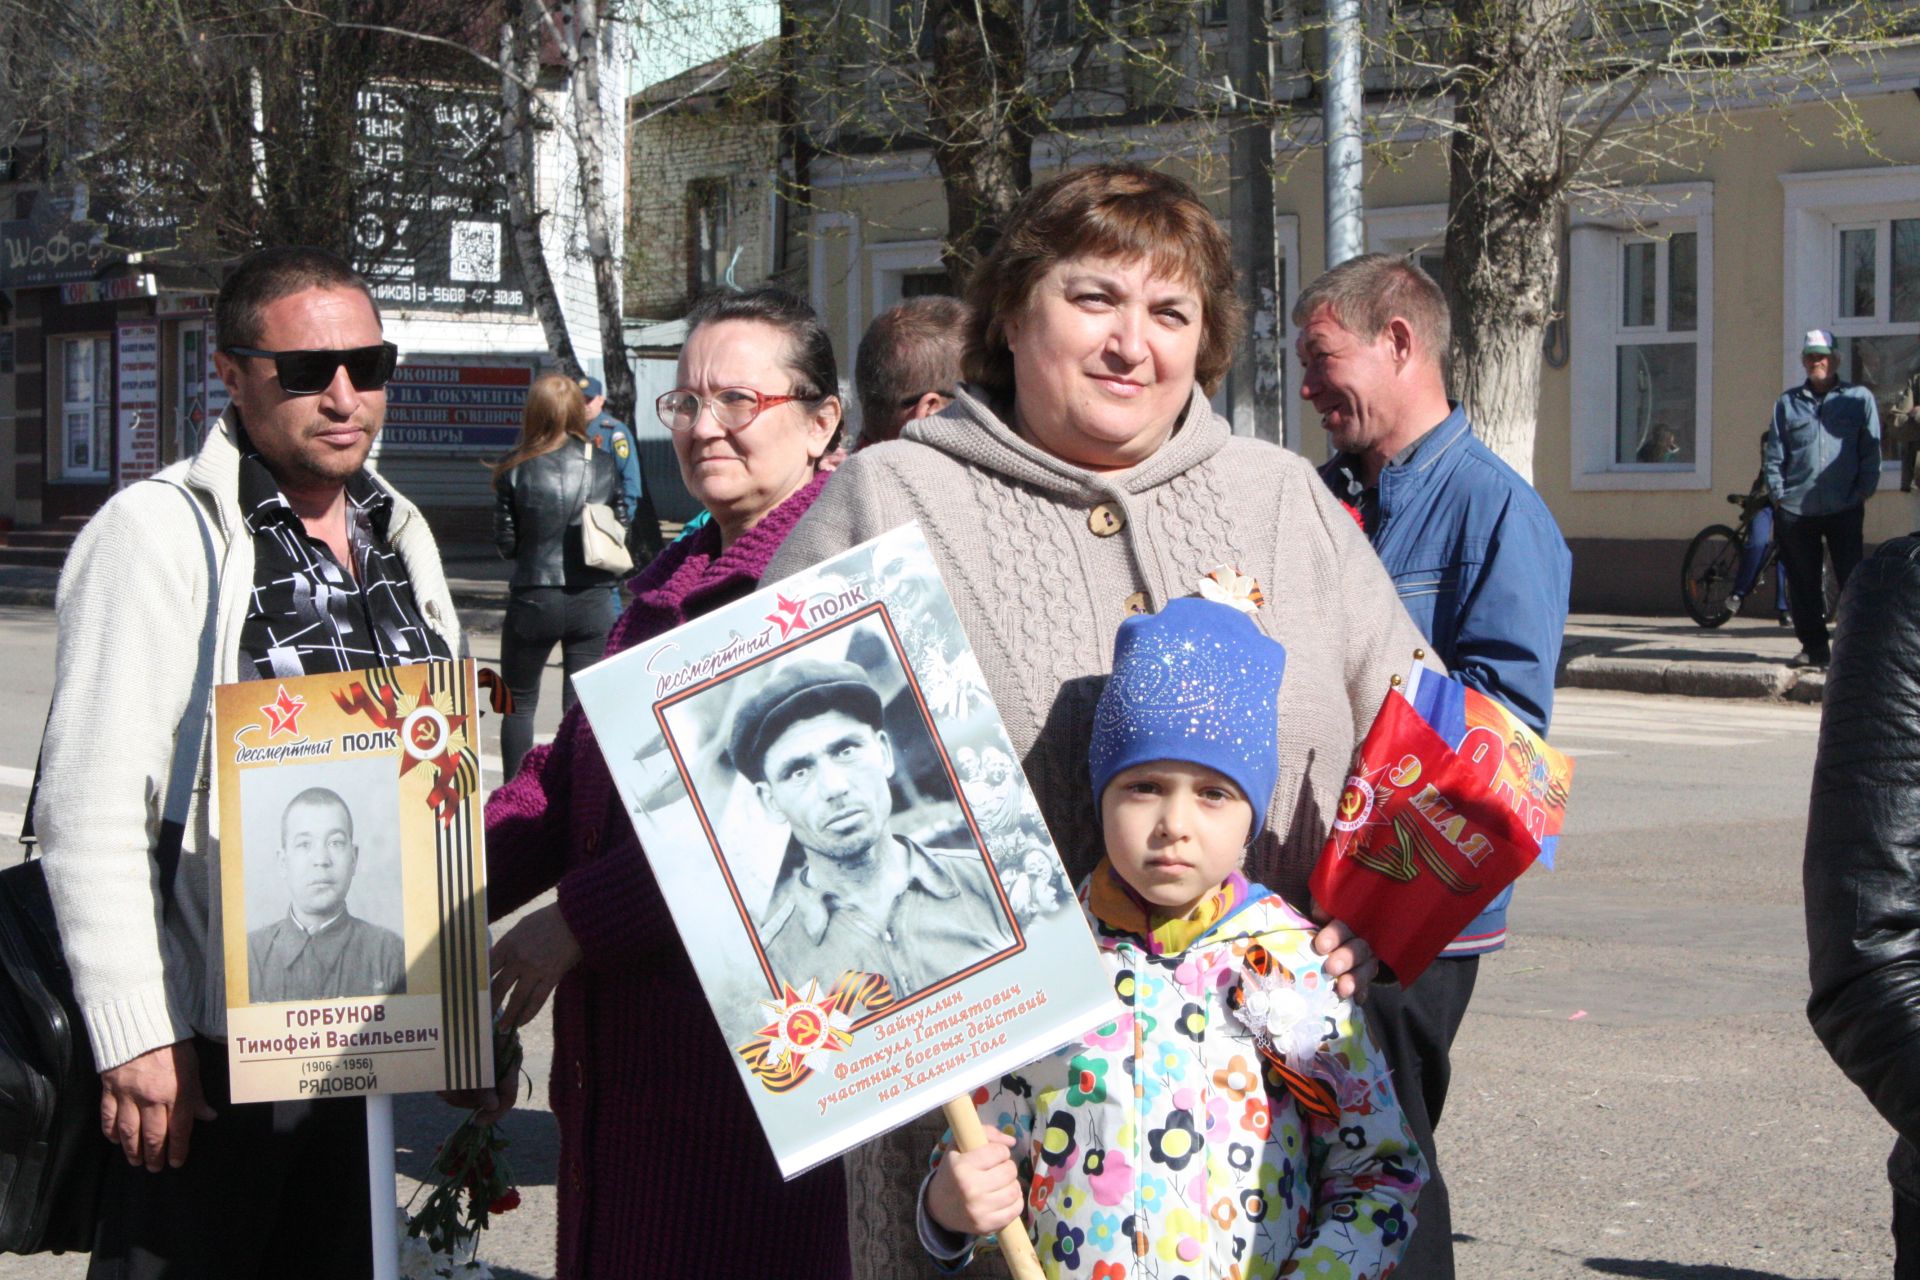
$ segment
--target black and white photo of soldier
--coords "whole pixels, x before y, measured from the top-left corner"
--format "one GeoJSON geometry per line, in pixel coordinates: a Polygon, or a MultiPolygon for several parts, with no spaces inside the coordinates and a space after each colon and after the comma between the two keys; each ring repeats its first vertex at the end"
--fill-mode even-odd
{"type": "Polygon", "coordinates": [[[286,894],[286,909],[278,920],[248,932],[249,990],[251,1003],[263,1003],[401,994],[406,990],[405,949],[400,934],[352,915],[346,904],[360,858],[351,809],[336,791],[314,785],[295,794],[281,813],[275,859],[286,894]]]}
{"type": "Polygon", "coordinates": [[[1012,946],[1014,935],[991,869],[978,846],[930,846],[894,829],[894,784],[901,754],[888,725],[882,698],[866,670],[856,663],[795,656],[785,662],[738,707],[727,733],[727,760],[754,792],[767,817],[784,825],[788,838],[756,929],[775,979],[801,990],[813,979],[825,990],[848,971],[881,975],[899,1000],[962,972],[1012,946]]]}

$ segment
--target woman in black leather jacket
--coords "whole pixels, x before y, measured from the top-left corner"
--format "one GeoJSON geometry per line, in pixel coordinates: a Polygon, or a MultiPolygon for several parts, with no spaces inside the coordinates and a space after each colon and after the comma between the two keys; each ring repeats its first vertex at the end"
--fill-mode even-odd
{"type": "Polygon", "coordinates": [[[614,459],[586,441],[586,404],[578,385],[560,374],[539,377],[530,388],[520,438],[514,449],[494,466],[494,532],[500,554],[515,561],[502,639],[502,674],[513,696],[513,708],[503,721],[501,736],[504,776],[510,779],[531,747],[541,674],[556,642],[562,646],[565,708],[575,701],[571,682],[575,672],[599,658],[616,615],[618,574],[589,567],[583,558],[581,522],[586,503],[608,504],[625,526],[629,518],[614,459]]]}
{"type": "Polygon", "coordinates": [[[1897,1280],[1920,1278],[1920,534],[1886,542],[1850,576],[1843,598],[1826,685],[1803,871],[1812,989],[1808,1010],[1813,1027],[1836,1062],[1898,1132],[1887,1170],[1893,1189],[1897,1280]]]}

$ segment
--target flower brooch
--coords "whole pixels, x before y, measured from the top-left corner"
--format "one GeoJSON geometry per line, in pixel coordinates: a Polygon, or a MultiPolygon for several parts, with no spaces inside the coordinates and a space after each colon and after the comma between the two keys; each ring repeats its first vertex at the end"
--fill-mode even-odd
{"type": "Polygon", "coordinates": [[[1338,1019],[1345,1003],[1335,994],[1334,984],[1316,969],[1297,976],[1262,946],[1255,942],[1244,953],[1240,983],[1227,997],[1232,1014],[1250,1031],[1260,1056],[1307,1113],[1331,1120],[1339,1114],[1332,1087],[1310,1074],[1323,1045],[1337,1034],[1338,1019]]]}
{"type": "Polygon", "coordinates": [[[1221,565],[1202,577],[1198,584],[1198,593],[1204,599],[1231,607],[1248,614],[1254,614],[1264,602],[1264,596],[1257,581],[1229,566],[1221,565]]]}

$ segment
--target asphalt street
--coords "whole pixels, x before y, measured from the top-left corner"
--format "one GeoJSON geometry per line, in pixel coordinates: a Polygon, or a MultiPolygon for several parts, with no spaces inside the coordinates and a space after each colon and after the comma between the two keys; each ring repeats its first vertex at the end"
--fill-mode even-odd
{"type": "MultiPolygon", "coordinates": [[[[1889,1276],[1888,1197],[1883,1168],[1892,1133],[1826,1058],[1805,1023],[1806,971],[1798,866],[1819,709],[1800,706],[1563,690],[1553,740],[1578,758],[1572,810],[1556,871],[1532,870],[1522,883],[1513,914],[1514,944],[1483,964],[1478,991],[1456,1049],[1453,1091],[1437,1140],[1453,1193],[1461,1277],[1640,1277],[1652,1280],[1805,1280],[1889,1276]]],[[[525,1206],[498,1220],[482,1252],[505,1280],[551,1276],[556,1137],[544,1100],[551,1039],[543,1016],[528,1041],[532,1099],[507,1122],[525,1206]]],[[[18,823],[51,684],[51,614],[39,609],[0,609],[0,831],[18,823]]],[[[457,1116],[434,1099],[404,1098],[397,1109],[403,1197],[457,1116]]],[[[2,1259],[0,1279],[80,1277],[81,1259],[2,1259]]],[[[558,719],[558,671],[550,671],[539,719],[546,733],[558,719]]],[[[495,657],[497,637],[478,636],[479,656],[495,657]]],[[[98,728],[111,734],[111,708],[102,708],[98,728]]]]}

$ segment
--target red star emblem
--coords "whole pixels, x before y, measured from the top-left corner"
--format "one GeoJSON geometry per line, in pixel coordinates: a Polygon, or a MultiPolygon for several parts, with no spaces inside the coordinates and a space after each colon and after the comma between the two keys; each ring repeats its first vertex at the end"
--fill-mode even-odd
{"type": "Polygon", "coordinates": [[[777,611],[766,616],[766,620],[774,623],[780,627],[782,641],[793,632],[806,629],[810,626],[804,616],[806,601],[802,599],[796,601],[777,594],[777,611]]]}
{"type": "Polygon", "coordinates": [[[278,689],[277,697],[273,702],[259,709],[269,720],[269,739],[283,733],[298,734],[297,717],[307,706],[305,699],[289,694],[282,683],[278,689]]]}

